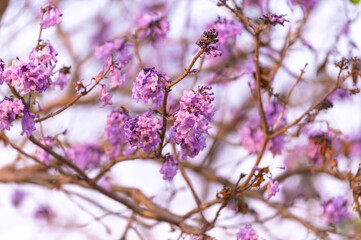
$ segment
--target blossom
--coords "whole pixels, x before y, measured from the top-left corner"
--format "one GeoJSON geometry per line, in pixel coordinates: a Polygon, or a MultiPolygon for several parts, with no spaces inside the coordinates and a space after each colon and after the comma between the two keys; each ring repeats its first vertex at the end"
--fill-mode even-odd
{"type": "Polygon", "coordinates": [[[129,53],[128,48],[133,45],[131,44],[124,39],[120,39],[118,38],[113,40],[109,40],[95,48],[95,56],[99,59],[107,60],[110,56],[111,57],[113,58],[113,62],[116,62],[117,68],[121,69],[121,68],[129,62],[132,57],[133,56],[129,53]]]}
{"type": "Polygon", "coordinates": [[[110,82],[109,86],[112,90],[112,88],[121,87],[125,80],[126,76],[126,74],[121,74],[120,69],[121,68],[115,67],[113,64],[110,68],[110,72],[109,74],[110,78],[110,82]]]}
{"type": "Polygon", "coordinates": [[[267,200],[268,200],[273,196],[275,196],[278,191],[279,193],[279,188],[278,181],[273,182],[273,180],[271,176],[269,182],[267,185],[267,190],[268,196],[267,200]]]}
{"type": "Polygon", "coordinates": [[[24,192],[20,191],[21,190],[17,190],[13,191],[13,192],[11,196],[11,204],[15,207],[19,207],[22,203],[25,197],[25,196],[24,192]]]}
{"type": "Polygon", "coordinates": [[[163,180],[172,180],[175,175],[177,174],[178,168],[178,161],[172,156],[168,153],[165,158],[164,162],[162,164],[160,171],[161,174],[163,174],[163,180]]]}
{"type": "Polygon", "coordinates": [[[22,130],[21,134],[22,136],[25,132],[27,136],[30,137],[33,131],[36,130],[35,125],[35,124],[34,120],[36,116],[28,110],[25,110],[22,119],[21,124],[22,122],[22,130]]]}
{"type": "Polygon", "coordinates": [[[71,73],[70,72],[70,67],[64,67],[60,69],[58,73],[58,76],[52,84],[51,86],[53,90],[57,86],[59,86],[60,90],[63,90],[67,84],[68,82],[67,74],[71,73]]]}
{"type": "MultiPolygon", "coordinates": [[[[38,146],[36,146],[35,150],[37,157],[40,161],[44,163],[48,166],[49,164],[50,156],[48,152],[47,152],[42,148],[38,146]]],[[[51,148],[52,147],[54,143],[51,137],[47,136],[43,141],[42,139],[41,143],[51,148]]]]}
{"type": "Polygon", "coordinates": [[[40,205],[36,210],[34,213],[34,218],[40,220],[40,219],[48,221],[48,222],[52,220],[55,216],[55,215],[53,211],[50,206],[46,205],[40,205]]]}
{"type": "Polygon", "coordinates": [[[11,63],[13,64],[9,67],[4,69],[3,76],[5,82],[15,87],[16,86],[20,88],[20,94],[23,95],[30,92],[41,93],[47,90],[50,85],[52,84],[51,79],[52,74],[53,76],[53,70],[55,67],[57,53],[49,43],[45,43],[41,47],[41,54],[39,55],[37,50],[33,49],[25,58],[21,59],[18,58],[11,63]]]}
{"type": "Polygon", "coordinates": [[[287,20],[283,17],[287,15],[284,15],[268,14],[265,15],[264,14],[262,19],[266,22],[264,23],[269,23],[274,26],[277,24],[279,24],[283,26],[284,24],[284,22],[289,22],[289,20],[287,20]]]}
{"type": "Polygon", "coordinates": [[[170,140],[181,145],[181,158],[184,159],[198,155],[200,151],[206,147],[206,139],[205,134],[208,134],[209,124],[215,112],[215,108],[211,102],[214,100],[213,93],[210,93],[211,87],[207,86],[208,87],[200,87],[198,91],[188,90],[184,91],[180,101],[180,109],[174,113],[174,124],[171,129],[170,140]]]}
{"type": "Polygon", "coordinates": [[[206,30],[203,34],[203,35],[196,43],[200,48],[204,50],[204,51],[207,55],[211,55],[214,57],[223,55],[221,54],[223,53],[219,50],[217,45],[215,45],[219,40],[217,39],[218,35],[218,32],[214,28],[207,31],[206,30]]]}
{"type": "Polygon", "coordinates": [[[111,142],[110,147],[111,148],[107,149],[107,156],[109,159],[113,159],[121,154],[121,144],[125,144],[128,140],[125,131],[125,126],[126,122],[130,119],[129,115],[121,111],[113,110],[108,114],[105,128],[105,132],[106,138],[111,142]]]}
{"type": "Polygon", "coordinates": [[[141,13],[136,19],[136,24],[138,27],[137,33],[136,33],[139,40],[150,39],[151,42],[154,43],[158,42],[165,38],[167,33],[169,30],[169,22],[165,16],[161,16],[157,13],[141,13]]]}
{"type": "Polygon", "coordinates": [[[232,20],[227,19],[218,17],[217,21],[215,21],[212,27],[219,33],[218,36],[219,42],[220,44],[224,44],[226,43],[228,39],[234,39],[238,36],[236,35],[241,35],[243,26],[239,23],[236,23],[232,20]]]}
{"type": "Polygon", "coordinates": [[[162,105],[165,91],[165,85],[170,83],[170,79],[164,74],[159,73],[155,68],[143,68],[136,78],[136,82],[133,84],[132,97],[138,102],[141,98],[147,104],[150,98],[153,102],[155,108],[162,105]]]}
{"type": "MultiPolygon", "coordinates": [[[[258,115],[253,118],[243,127],[238,130],[238,133],[241,137],[241,143],[243,147],[250,153],[254,153],[260,151],[262,143],[264,137],[263,132],[260,126],[261,125],[261,121],[258,115]]],[[[277,125],[276,129],[285,124],[286,120],[284,116],[278,119],[282,109],[281,105],[271,100],[271,103],[265,106],[264,110],[267,121],[269,126],[269,130],[271,130],[276,123],[277,125]]],[[[275,155],[281,154],[284,144],[284,137],[280,135],[274,138],[270,139],[265,149],[271,151],[275,155]]]]}
{"type": "Polygon", "coordinates": [[[52,3],[48,3],[44,6],[43,6],[39,12],[39,14],[41,17],[41,24],[44,30],[45,29],[54,26],[57,24],[59,24],[62,22],[61,17],[63,15],[60,11],[58,7],[51,4],[52,3]]]}
{"type": "Polygon", "coordinates": [[[71,148],[66,151],[66,156],[81,169],[93,169],[99,165],[101,157],[101,152],[98,146],[98,145],[90,143],[86,143],[81,145],[71,147],[71,148]]]}
{"type": "Polygon", "coordinates": [[[101,88],[99,96],[100,96],[99,100],[100,100],[102,104],[101,107],[102,108],[103,108],[107,105],[112,105],[112,100],[111,102],[112,94],[108,93],[106,90],[106,85],[102,84],[102,88],[101,88]]]}
{"type": "Polygon", "coordinates": [[[242,227],[238,233],[236,234],[237,240],[257,240],[259,239],[256,230],[254,230],[250,224],[247,224],[243,229],[242,227]]]}
{"type": "Polygon", "coordinates": [[[120,142],[126,142],[127,140],[124,127],[125,127],[126,122],[130,119],[129,115],[125,113],[120,111],[112,110],[107,116],[107,120],[105,128],[106,138],[110,141],[112,145],[114,145],[120,142]]]}
{"type": "Polygon", "coordinates": [[[135,146],[142,149],[146,152],[150,152],[156,150],[157,144],[161,142],[158,132],[163,128],[161,121],[158,117],[151,118],[152,111],[148,111],[141,115],[138,115],[134,118],[128,120],[125,125],[125,130],[126,136],[132,146],[135,146]]]}
{"type": "Polygon", "coordinates": [[[12,123],[20,114],[24,112],[25,108],[25,106],[21,99],[15,98],[9,98],[5,97],[1,102],[0,100],[0,129],[3,129],[10,130],[10,127],[13,126],[12,123]]]}
{"type": "Polygon", "coordinates": [[[347,209],[347,200],[341,196],[339,196],[330,199],[322,204],[323,206],[323,213],[322,220],[327,224],[336,224],[340,222],[341,221],[346,221],[349,217],[349,213],[347,209]]]}

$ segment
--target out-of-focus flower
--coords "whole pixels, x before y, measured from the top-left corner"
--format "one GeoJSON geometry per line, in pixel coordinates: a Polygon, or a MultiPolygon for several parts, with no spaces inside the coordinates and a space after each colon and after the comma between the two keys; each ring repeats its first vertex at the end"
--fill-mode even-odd
{"type": "Polygon", "coordinates": [[[277,192],[279,192],[279,188],[278,181],[273,182],[273,180],[271,176],[269,182],[267,185],[267,191],[268,195],[267,200],[268,200],[272,197],[276,195],[277,192]]]}
{"type": "Polygon", "coordinates": [[[112,105],[112,100],[111,102],[112,94],[108,93],[106,90],[106,85],[102,84],[102,87],[100,91],[99,98],[99,99],[101,102],[102,103],[101,108],[103,108],[107,105],[112,105]]]}
{"type": "Polygon", "coordinates": [[[24,192],[19,190],[15,190],[15,192],[14,190],[11,196],[11,202],[13,206],[17,208],[18,207],[21,205],[25,197],[25,193],[24,192]]]}
{"type": "Polygon", "coordinates": [[[290,22],[283,17],[287,15],[283,15],[269,14],[268,14],[264,15],[263,15],[262,19],[263,19],[265,23],[269,23],[274,26],[277,24],[279,24],[283,26],[284,24],[284,22],[290,22]]]}
{"type": "Polygon", "coordinates": [[[243,229],[242,227],[238,233],[237,232],[237,236],[236,234],[237,240],[256,240],[260,239],[258,237],[257,231],[252,228],[251,224],[247,224],[243,229]]]}
{"type": "Polygon", "coordinates": [[[41,22],[43,29],[45,29],[57,25],[55,24],[59,24],[62,22],[61,17],[63,15],[60,11],[58,7],[53,5],[50,2],[43,6],[39,12],[39,14],[41,17],[41,22]]]}
{"type": "Polygon", "coordinates": [[[162,164],[160,171],[161,174],[163,174],[163,180],[172,180],[177,173],[178,169],[178,161],[172,156],[168,153],[165,158],[164,162],[162,164]]]}
{"type": "MultiPolygon", "coordinates": [[[[238,133],[242,137],[241,142],[242,146],[250,153],[255,153],[261,150],[262,143],[263,137],[263,132],[260,126],[261,125],[261,121],[258,115],[250,120],[252,121],[247,122],[243,127],[239,129],[238,133]]],[[[286,122],[284,115],[279,119],[278,119],[282,109],[281,105],[276,102],[272,101],[271,103],[264,108],[265,113],[270,131],[276,123],[278,124],[276,129],[285,124],[286,122]]],[[[284,140],[283,136],[278,136],[271,139],[266,146],[266,150],[272,151],[273,155],[277,155],[281,153],[284,145],[284,140]]]]}
{"type": "Polygon", "coordinates": [[[349,217],[349,213],[347,209],[347,200],[341,196],[337,196],[339,197],[332,198],[322,204],[323,206],[323,214],[322,218],[325,223],[328,224],[336,224],[342,221],[346,221],[349,217]]]}
{"type": "Polygon", "coordinates": [[[66,156],[81,169],[92,169],[96,168],[99,164],[101,159],[101,152],[97,144],[88,143],[77,146],[72,147],[66,151],[66,156]]]}
{"type": "Polygon", "coordinates": [[[151,42],[154,43],[158,42],[165,38],[167,33],[169,30],[169,22],[165,16],[161,16],[157,13],[142,13],[136,17],[136,24],[138,27],[136,34],[139,40],[150,39],[151,42]]]}
{"type": "MultiPolygon", "coordinates": [[[[45,151],[45,150],[38,146],[36,146],[35,150],[37,157],[40,161],[44,163],[48,166],[49,164],[50,157],[49,153],[45,151]]],[[[53,142],[52,138],[48,136],[43,140],[40,142],[46,146],[51,147],[49,148],[53,147],[54,142],[53,142]]]]}
{"type": "Polygon", "coordinates": [[[224,18],[221,18],[219,17],[214,23],[212,27],[213,28],[218,32],[218,36],[219,42],[220,44],[224,44],[226,43],[228,39],[234,39],[239,35],[241,35],[243,26],[242,24],[234,22],[235,21],[224,18]]]}
{"type": "Polygon", "coordinates": [[[55,217],[55,213],[53,211],[50,206],[46,205],[40,205],[36,210],[34,213],[34,218],[40,220],[44,220],[48,222],[49,222],[55,217]]]}

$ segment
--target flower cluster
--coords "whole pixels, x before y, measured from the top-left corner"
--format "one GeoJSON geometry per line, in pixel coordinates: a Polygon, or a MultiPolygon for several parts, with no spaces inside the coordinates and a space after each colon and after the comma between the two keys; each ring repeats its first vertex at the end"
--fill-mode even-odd
{"type": "Polygon", "coordinates": [[[332,198],[328,200],[329,201],[323,203],[323,214],[322,218],[325,223],[328,224],[336,224],[340,222],[341,221],[346,221],[349,217],[349,213],[347,209],[347,200],[341,196],[333,198],[332,198]]]}
{"type": "Polygon", "coordinates": [[[174,125],[171,129],[170,140],[181,145],[181,158],[184,159],[198,155],[200,151],[206,147],[206,139],[205,134],[208,134],[209,124],[214,114],[215,109],[212,103],[214,99],[213,94],[209,92],[212,88],[209,86],[198,88],[198,91],[188,90],[184,91],[180,101],[180,109],[174,113],[174,125]]]}
{"type": "Polygon", "coordinates": [[[287,15],[283,15],[269,14],[268,14],[264,15],[263,15],[262,19],[266,24],[268,23],[274,26],[277,24],[279,24],[283,26],[284,24],[284,22],[289,22],[289,20],[287,20],[283,17],[287,15]]]}
{"type": "Polygon", "coordinates": [[[254,230],[250,224],[247,224],[243,229],[242,227],[238,233],[237,232],[237,236],[236,234],[237,240],[258,240],[259,238],[257,233],[256,230],[254,230]]]}
{"type": "Polygon", "coordinates": [[[218,35],[218,31],[217,33],[216,29],[210,29],[209,31],[205,31],[203,34],[203,36],[195,43],[202,49],[204,49],[204,51],[207,55],[211,55],[214,57],[221,56],[222,54],[223,53],[219,50],[217,45],[215,45],[219,40],[217,39],[218,35]]]}
{"type": "Polygon", "coordinates": [[[41,17],[41,24],[43,29],[45,29],[57,25],[55,24],[59,24],[62,22],[61,17],[63,15],[60,11],[57,6],[52,5],[51,3],[48,3],[44,6],[43,6],[39,12],[39,14],[41,17]]]}
{"type": "Polygon", "coordinates": [[[101,158],[101,152],[97,144],[87,143],[86,144],[70,147],[66,152],[66,156],[75,164],[80,168],[83,169],[93,169],[99,165],[101,158]]]}
{"type": "Polygon", "coordinates": [[[125,125],[125,131],[126,137],[130,144],[137,147],[142,149],[147,152],[155,151],[157,144],[161,142],[158,131],[162,130],[162,126],[161,121],[158,117],[151,118],[152,111],[148,111],[141,115],[138,115],[134,118],[128,120],[125,125]]]}
{"type": "MultiPolygon", "coordinates": [[[[242,137],[241,142],[242,146],[250,153],[254,153],[260,151],[262,144],[263,137],[263,133],[260,127],[261,121],[259,117],[257,116],[250,121],[246,126],[239,129],[238,133],[242,137]]],[[[266,106],[264,110],[265,114],[270,130],[272,129],[275,124],[277,124],[277,128],[285,124],[286,120],[284,116],[278,120],[280,114],[282,110],[281,106],[275,102],[271,102],[270,104],[266,106]]],[[[274,155],[280,154],[282,150],[284,143],[284,139],[281,135],[271,139],[266,146],[266,150],[270,150],[274,155]]]]}
{"type": "Polygon", "coordinates": [[[25,106],[21,99],[14,98],[16,99],[6,97],[1,101],[0,102],[0,129],[3,130],[3,129],[10,130],[10,127],[13,126],[12,123],[20,114],[24,112],[25,108],[25,106]]]}
{"type": "Polygon", "coordinates": [[[111,145],[110,143],[111,148],[110,149],[107,153],[109,159],[113,159],[121,154],[121,144],[127,142],[127,139],[124,128],[126,123],[130,118],[126,113],[119,111],[112,110],[108,115],[106,124],[105,129],[106,138],[110,141],[111,145]]]}
{"type": "Polygon", "coordinates": [[[23,95],[30,92],[41,93],[48,89],[51,84],[51,77],[53,74],[53,70],[55,67],[57,53],[54,49],[49,42],[48,42],[41,46],[41,54],[39,55],[37,50],[33,49],[24,59],[17,59],[13,61],[11,66],[3,70],[2,76],[3,80],[7,83],[20,88],[20,94],[23,95]]]}
{"type": "MultiPolygon", "coordinates": [[[[45,150],[38,146],[36,146],[35,150],[37,157],[40,161],[44,163],[48,166],[49,164],[50,157],[49,153],[45,151],[45,150]]],[[[54,142],[53,142],[52,138],[48,136],[43,140],[40,142],[46,146],[51,147],[49,148],[53,147],[54,142]]]]}
{"type": "Polygon", "coordinates": [[[164,74],[159,73],[155,68],[143,68],[136,78],[136,82],[133,84],[132,97],[138,102],[141,98],[146,104],[151,98],[155,108],[162,105],[165,91],[165,85],[169,83],[170,79],[164,74]]]}
{"type": "Polygon", "coordinates": [[[178,162],[174,157],[169,154],[167,154],[163,163],[162,164],[160,171],[161,174],[163,174],[163,180],[172,180],[175,175],[177,174],[178,168],[178,162]]]}
{"type": "Polygon", "coordinates": [[[219,34],[218,35],[219,42],[220,44],[224,44],[226,43],[228,39],[234,39],[239,35],[241,35],[243,26],[242,25],[242,24],[234,22],[235,21],[224,18],[220,18],[220,16],[217,20],[217,21],[214,22],[213,27],[219,34]]]}
{"type": "Polygon", "coordinates": [[[158,42],[165,38],[167,33],[169,30],[169,21],[164,16],[160,16],[156,13],[142,13],[137,17],[136,24],[138,27],[136,34],[139,40],[150,39],[151,42],[154,43],[158,42]]]}

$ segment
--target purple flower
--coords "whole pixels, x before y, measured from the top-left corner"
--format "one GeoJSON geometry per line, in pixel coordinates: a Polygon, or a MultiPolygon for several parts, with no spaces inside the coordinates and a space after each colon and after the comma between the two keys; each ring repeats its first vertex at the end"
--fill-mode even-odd
{"type": "MultiPolygon", "coordinates": [[[[240,128],[238,132],[241,137],[241,143],[244,148],[250,153],[255,153],[260,151],[262,144],[263,136],[263,132],[260,127],[261,121],[258,115],[256,117],[252,118],[250,122],[247,123],[245,127],[240,128]]],[[[280,114],[282,110],[281,106],[275,102],[272,101],[271,103],[267,105],[264,109],[270,131],[277,122],[277,129],[286,123],[286,119],[283,115],[282,118],[278,119],[280,114]]],[[[266,150],[271,151],[275,155],[281,154],[284,144],[284,136],[278,136],[271,139],[266,146],[266,150]]]]}
{"type": "MultiPolygon", "coordinates": [[[[48,166],[49,164],[50,157],[49,153],[45,151],[45,150],[38,146],[36,146],[35,150],[37,157],[40,161],[44,163],[48,166]]],[[[53,147],[53,143],[54,145],[52,138],[48,136],[43,140],[40,142],[46,146],[51,147],[49,148],[53,147]]]]}
{"type": "Polygon", "coordinates": [[[225,18],[221,18],[219,17],[215,22],[212,27],[219,33],[218,36],[219,42],[220,44],[224,44],[228,42],[226,41],[229,39],[234,39],[239,35],[241,35],[242,31],[243,25],[239,23],[236,23],[232,20],[230,20],[225,18]]]}
{"type": "Polygon", "coordinates": [[[152,113],[151,111],[147,111],[147,112],[141,115],[137,115],[136,117],[131,119],[126,122],[125,128],[125,132],[130,144],[137,147],[142,149],[146,152],[150,152],[156,150],[157,144],[161,142],[158,132],[163,128],[162,124],[160,119],[156,117],[152,118],[150,117],[152,113]]]}
{"type": "Polygon", "coordinates": [[[118,69],[120,69],[129,62],[129,61],[132,57],[133,56],[129,53],[128,48],[133,45],[129,43],[124,39],[113,39],[115,40],[111,40],[107,41],[101,45],[97,46],[95,50],[95,56],[99,59],[103,59],[105,60],[112,56],[114,62],[118,69]]]}
{"type": "Polygon", "coordinates": [[[251,224],[247,224],[243,229],[242,227],[238,233],[237,232],[237,236],[236,234],[237,240],[259,240],[257,232],[252,228],[251,224]]]}
{"type": "Polygon", "coordinates": [[[165,158],[164,162],[162,164],[160,171],[161,174],[163,174],[163,180],[172,180],[175,175],[177,174],[178,168],[178,161],[172,156],[168,153],[165,158]]]}
{"type": "Polygon", "coordinates": [[[24,112],[25,108],[25,106],[21,99],[14,98],[9,98],[5,97],[1,102],[0,100],[0,127],[1,131],[3,129],[10,130],[10,127],[13,126],[12,123],[20,114],[24,112]]]}
{"type": "Polygon", "coordinates": [[[58,76],[52,84],[51,86],[53,90],[57,86],[59,86],[60,90],[63,90],[66,86],[68,82],[67,74],[71,73],[70,72],[70,67],[64,67],[59,70],[58,76]]]}
{"type": "Polygon", "coordinates": [[[113,110],[108,114],[105,129],[106,136],[107,138],[111,143],[113,145],[117,144],[121,142],[125,143],[127,140],[124,127],[125,127],[126,122],[130,119],[129,115],[123,112],[113,110]]]}
{"type": "Polygon", "coordinates": [[[322,218],[325,223],[328,224],[336,224],[340,222],[341,221],[346,221],[349,217],[349,213],[347,209],[347,200],[341,196],[333,198],[332,198],[322,204],[323,206],[323,214],[322,218]]]}
{"type": "Polygon", "coordinates": [[[23,95],[30,92],[41,93],[47,90],[51,83],[51,77],[53,73],[53,69],[55,68],[56,58],[57,53],[49,43],[45,43],[41,46],[42,50],[40,57],[36,49],[33,49],[25,58],[20,60],[19,58],[13,61],[11,66],[4,69],[3,76],[6,83],[10,84],[15,87],[16,86],[20,87],[20,94],[23,95]]]}
{"type": "Polygon", "coordinates": [[[278,181],[273,182],[273,180],[271,176],[269,182],[267,185],[267,190],[268,196],[267,200],[268,200],[273,196],[275,196],[278,191],[279,193],[279,188],[278,181]]]}
{"type": "Polygon", "coordinates": [[[138,102],[141,98],[146,104],[151,99],[155,108],[162,105],[165,91],[165,85],[169,83],[170,79],[164,74],[161,74],[153,68],[143,68],[136,78],[136,82],[133,84],[132,97],[138,102]]]}
{"type": "Polygon", "coordinates": [[[52,3],[48,3],[44,6],[43,6],[39,12],[39,14],[41,17],[41,22],[43,29],[54,26],[54,25],[59,24],[62,22],[61,18],[62,14],[58,8],[58,7],[51,4],[52,3]]]}
{"type": "Polygon", "coordinates": [[[106,85],[103,85],[102,83],[102,88],[101,88],[99,96],[100,96],[99,100],[100,100],[102,104],[101,107],[102,108],[103,108],[107,105],[112,105],[112,100],[111,102],[112,94],[108,93],[106,90],[106,85]]]}
{"type": "Polygon", "coordinates": [[[223,53],[219,50],[217,45],[215,45],[219,40],[217,39],[218,35],[218,32],[214,28],[207,31],[206,30],[203,34],[203,36],[195,43],[202,49],[204,49],[204,51],[207,55],[211,55],[214,57],[223,55],[221,54],[223,53]]]}
{"type": "Polygon", "coordinates": [[[206,139],[205,134],[208,134],[209,124],[214,114],[215,109],[211,102],[214,100],[213,93],[209,93],[212,87],[208,86],[199,88],[198,91],[188,90],[190,91],[184,91],[183,95],[180,101],[180,109],[174,113],[174,124],[171,129],[170,140],[181,145],[181,158],[184,159],[198,155],[200,151],[206,147],[206,139]]]}
{"type": "Polygon", "coordinates": [[[29,137],[30,137],[33,131],[36,130],[35,125],[35,124],[34,120],[36,116],[28,110],[25,110],[22,119],[21,124],[22,122],[22,130],[21,134],[22,136],[25,132],[28,138],[29,137]]]}
{"type": "Polygon", "coordinates": [[[121,148],[122,144],[126,143],[128,140],[125,131],[125,127],[124,129],[126,122],[131,118],[126,113],[119,111],[112,110],[108,115],[106,124],[105,129],[106,138],[110,141],[110,149],[107,149],[107,156],[109,159],[113,159],[122,154],[121,148]]]}
{"type": "Polygon", "coordinates": [[[97,144],[87,143],[82,145],[72,147],[66,151],[66,156],[81,169],[92,169],[96,168],[99,164],[101,159],[101,152],[97,144]]]}
{"type": "Polygon", "coordinates": [[[11,196],[11,202],[14,207],[19,207],[22,203],[25,197],[25,196],[24,192],[19,190],[15,190],[15,192],[14,190],[11,196]]]}
{"type": "Polygon", "coordinates": [[[264,14],[262,19],[266,22],[264,23],[269,23],[274,26],[277,24],[279,24],[283,26],[284,24],[284,22],[290,22],[283,17],[287,15],[284,15],[268,14],[265,15],[264,14]]]}
{"type": "Polygon", "coordinates": [[[139,40],[150,39],[151,42],[154,43],[158,42],[165,38],[167,33],[169,30],[169,21],[164,16],[160,16],[156,13],[141,13],[136,19],[136,24],[138,27],[137,31],[137,35],[139,40]]]}
{"type": "Polygon", "coordinates": [[[51,206],[45,205],[40,205],[36,210],[34,213],[34,218],[40,220],[44,220],[48,222],[49,222],[56,216],[50,207],[51,206]]]}
{"type": "Polygon", "coordinates": [[[126,74],[121,74],[120,72],[120,68],[116,67],[113,64],[110,69],[110,73],[109,74],[110,78],[110,82],[109,86],[111,89],[114,88],[118,87],[120,88],[124,82],[126,77],[126,74]]]}

